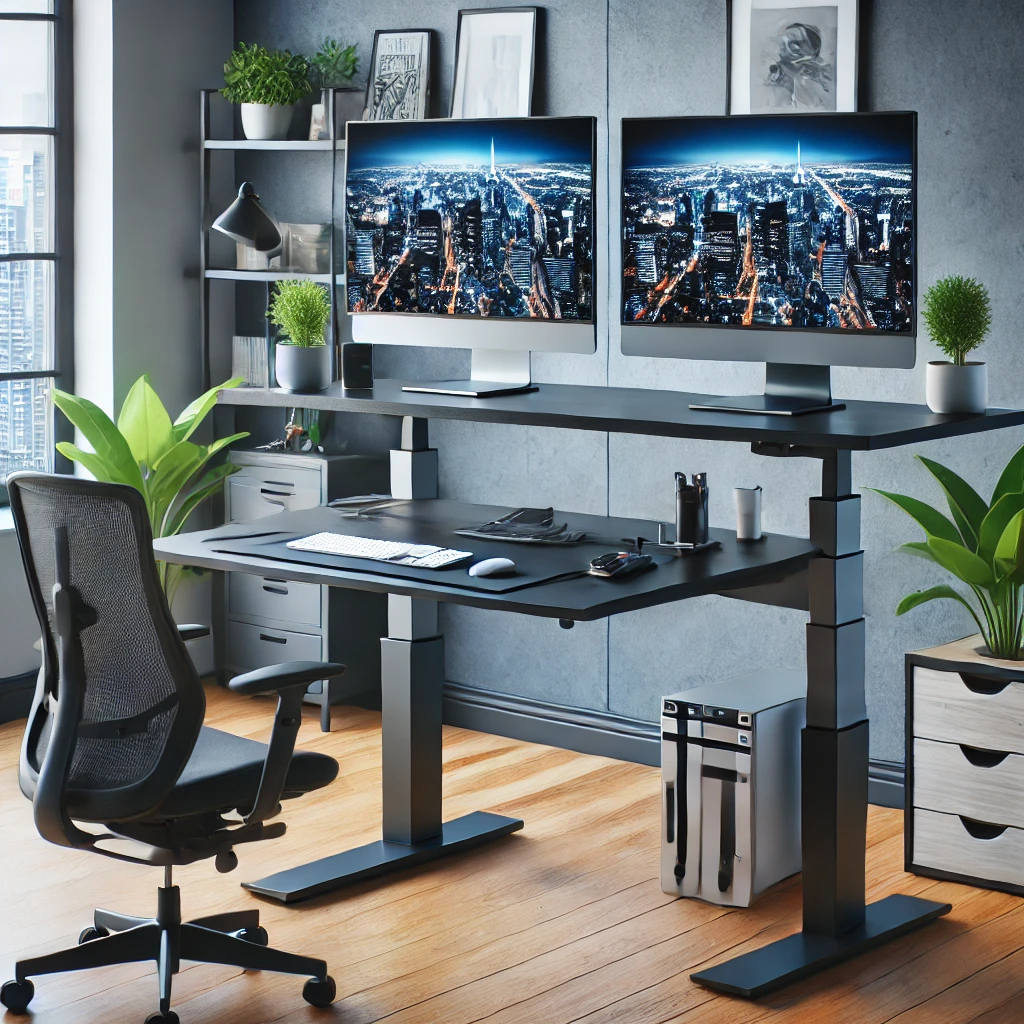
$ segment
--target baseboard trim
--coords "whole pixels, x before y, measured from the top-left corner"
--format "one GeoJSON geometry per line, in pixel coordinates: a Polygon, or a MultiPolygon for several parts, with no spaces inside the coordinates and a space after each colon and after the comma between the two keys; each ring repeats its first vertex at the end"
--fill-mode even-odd
{"type": "MultiPolygon", "coordinates": [[[[652,766],[660,766],[660,729],[658,724],[597,710],[583,709],[446,681],[444,689],[443,720],[450,725],[652,766]]],[[[903,808],[904,767],[901,763],[873,760],[869,764],[869,802],[882,806],[903,808]]]]}
{"type": "Polygon", "coordinates": [[[38,670],[32,670],[25,673],[0,680],[0,724],[27,718],[31,706],[38,675],[38,670]]]}

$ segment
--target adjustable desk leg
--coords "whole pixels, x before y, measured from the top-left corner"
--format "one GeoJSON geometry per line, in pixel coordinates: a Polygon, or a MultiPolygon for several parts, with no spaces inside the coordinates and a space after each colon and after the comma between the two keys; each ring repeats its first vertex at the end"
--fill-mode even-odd
{"type": "Polygon", "coordinates": [[[851,493],[850,452],[838,451],[823,463],[823,496],[810,501],[810,538],[823,552],[810,565],[808,575],[810,621],[807,627],[807,721],[802,736],[803,929],[799,933],[690,976],[697,984],[726,993],[754,999],[887,942],[952,910],[950,905],[902,895],[893,895],[867,906],[865,902],[865,866],[868,789],[868,723],[864,697],[865,635],[863,612],[863,553],[860,549],[860,497],[851,493]]]}

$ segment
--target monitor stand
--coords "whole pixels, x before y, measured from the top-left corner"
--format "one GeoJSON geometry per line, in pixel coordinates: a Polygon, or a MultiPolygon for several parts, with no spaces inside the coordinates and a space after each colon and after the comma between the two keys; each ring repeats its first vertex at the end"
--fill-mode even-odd
{"type": "Polygon", "coordinates": [[[446,380],[404,385],[402,391],[410,392],[481,398],[534,391],[538,388],[531,383],[530,351],[526,350],[482,349],[471,349],[471,375],[469,380],[446,380]]]}
{"type": "Polygon", "coordinates": [[[831,395],[831,368],[827,366],[773,363],[768,362],[766,366],[765,390],[763,395],[710,397],[701,403],[690,403],[690,409],[705,411],[726,411],[784,416],[794,416],[817,412],[837,411],[845,408],[845,403],[833,401],[831,395]]]}

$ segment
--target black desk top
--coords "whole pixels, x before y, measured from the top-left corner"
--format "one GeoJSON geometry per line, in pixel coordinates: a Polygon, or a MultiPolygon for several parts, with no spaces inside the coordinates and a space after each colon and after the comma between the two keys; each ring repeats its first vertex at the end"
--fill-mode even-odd
{"type": "MultiPolygon", "coordinates": [[[[509,509],[438,500],[392,504],[389,518],[376,523],[378,529],[364,529],[368,522],[345,519],[327,507],[285,512],[244,524],[236,524],[154,541],[157,559],[227,571],[238,571],[359,590],[390,593],[547,617],[585,621],[707,594],[731,592],[776,582],[801,573],[818,550],[806,539],[768,534],[759,542],[738,542],[731,531],[711,530],[722,548],[675,558],[631,580],[616,582],[586,576],[551,580],[512,591],[471,590],[456,583],[468,580],[465,568],[432,572],[419,571],[420,579],[399,578],[373,571],[373,561],[360,562],[365,569],[350,568],[353,561],[318,555],[328,564],[312,564],[259,557],[251,553],[223,552],[235,537],[281,530],[283,535],[303,536],[323,530],[427,543],[445,543],[483,557],[505,556],[522,563],[537,547],[497,540],[479,540],[454,535],[453,530],[492,519],[509,509]]],[[[605,538],[657,537],[657,525],[649,521],[599,517],[559,512],[556,519],[605,538]]],[[[578,553],[579,567],[584,570],[595,555],[621,546],[602,541],[558,548],[561,553],[578,553]]]]}
{"type": "Polygon", "coordinates": [[[322,393],[299,395],[277,389],[233,389],[220,392],[220,403],[241,406],[303,407],[310,409],[541,426],[698,439],[751,442],[762,441],[851,450],[874,450],[1024,424],[1024,410],[991,409],[981,416],[933,415],[926,406],[880,402],[848,401],[844,410],[793,417],[690,410],[690,402],[706,401],[708,396],[670,391],[553,384],[541,384],[536,392],[481,399],[402,392],[402,381],[377,380],[372,391],[344,390],[338,382],[322,393]]]}

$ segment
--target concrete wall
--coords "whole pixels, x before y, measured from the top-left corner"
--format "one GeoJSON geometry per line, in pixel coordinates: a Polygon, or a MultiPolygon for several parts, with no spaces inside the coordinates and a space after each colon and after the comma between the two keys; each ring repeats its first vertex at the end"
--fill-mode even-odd
{"type": "MultiPolygon", "coordinates": [[[[920,116],[919,268],[922,288],[947,272],[971,273],[988,284],[994,299],[995,326],[984,356],[991,363],[993,405],[1024,403],[1024,381],[1019,371],[1015,283],[1024,269],[1024,239],[1017,214],[1024,200],[1024,140],[1016,79],[1024,53],[1024,10],[1013,0],[980,0],[970,6],[970,32],[958,0],[863,0],[864,109],[918,109],[920,116]]],[[[599,240],[599,347],[595,356],[534,355],[534,378],[543,381],[740,393],[761,388],[764,370],[758,365],[625,358],[619,353],[615,251],[619,165],[618,122],[624,116],[722,113],[725,102],[725,0],[555,0],[545,4],[545,51],[537,114],[596,114],[599,119],[599,240]]],[[[708,682],[759,664],[799,667],[803,657],[804,614],[709,598],[561,630],[552,622],[468,609],[446,609],[447,677],[458,682],[651,719],[660,695],[689,684],[708,682]]],[[[714,525],[731,525],[731,487],[756,482],[763,486],[767,530],[806,533],[806,498],[818,491],[817,463],[758,459],[738,445],[438,422],[431,438],[440,447],[442,494],[468,500],[546,505],[585,511],[672,517],[671,473],[677,469],[709,471],[714,525]]],[[[912,526],[869,494],[864,499],[868,632],[868,704],[872,719],[872,756],[902,760],[902,653],[967,632],[966,619],[956,608],[933,604],[897,621],[891,611],[900,596],[933,578],[923,562],[890,559],[890,548],[915,536],[912,526]]],[[[407,0],[339,4],[325,0],[235,0],[235,38],[309,51],[328,33],[358,43],[366,62],[375,28],[429,27],[436,29],[434,115],[447,112],[458,4],[407,0]]],[[[924,445],[920,451],[950,464],[986,490],[1014,448],[1024,441],[1024,430],[924,445]]],[[[923,400],[924,365],[935,350],[922,336],[917,368],[905,371],[836,369],[834,389],[844,397],[916,402],[923,400]]],[[[938,497],[907,450],[855,456],[854,485],[912,489],[921,496],[938,497]]],[[[377,348],[378,375],[442,377],[466,372],[465,352],[377,348]]],[[[260,188],[269,204],[327,188],[324,172],[262,164],[260,188]]]]}

